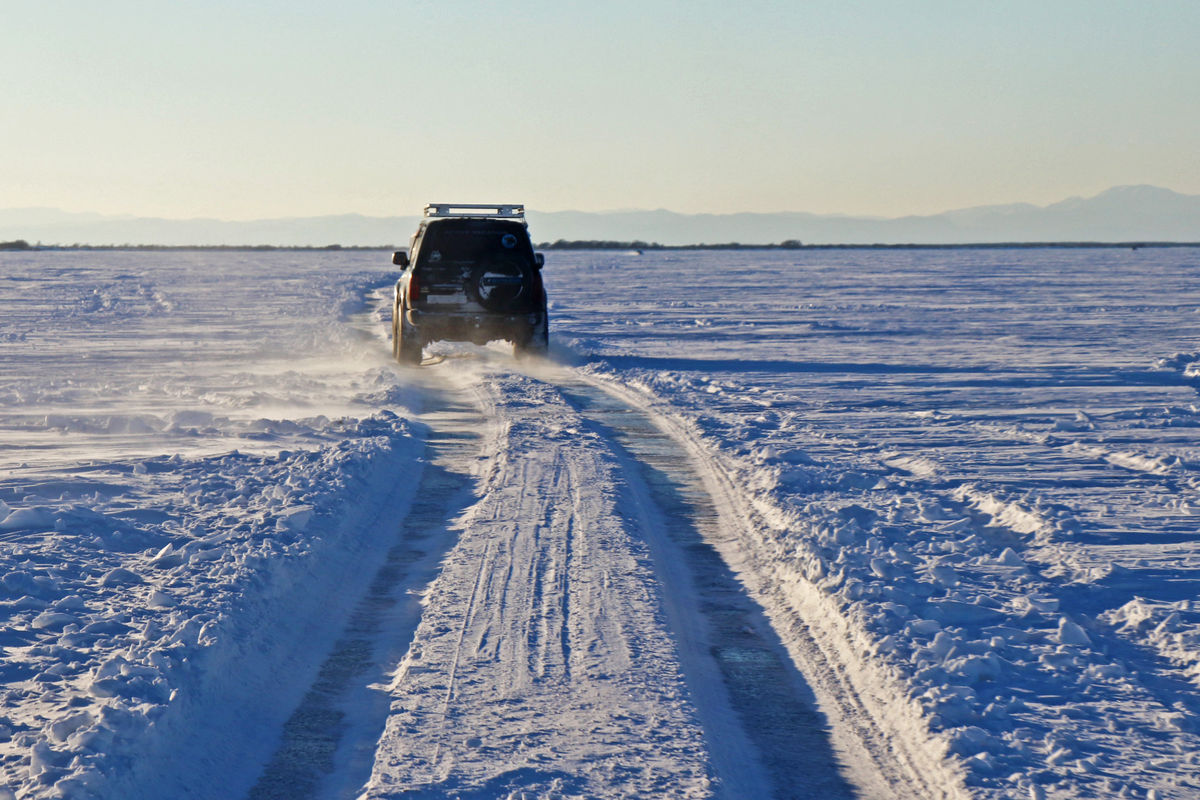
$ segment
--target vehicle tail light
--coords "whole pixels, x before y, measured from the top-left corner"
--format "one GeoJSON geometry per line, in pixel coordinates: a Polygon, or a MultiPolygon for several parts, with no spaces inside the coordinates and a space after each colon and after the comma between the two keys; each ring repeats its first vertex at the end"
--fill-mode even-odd
{"type": "Polygon", "coordinates": [[[421,289],[418,277],[414,271],[410,279],[408,287],[408,293],[409,303],[413,302],[420,301],[421,297],[421,289]]]}

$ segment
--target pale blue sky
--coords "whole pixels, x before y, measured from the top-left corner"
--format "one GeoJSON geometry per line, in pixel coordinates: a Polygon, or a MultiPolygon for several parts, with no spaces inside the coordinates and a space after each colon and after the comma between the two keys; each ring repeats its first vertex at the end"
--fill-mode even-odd
{"type": "Polygon", "coordinates": [[[0,208],[43,206],[108,213],[232,219],[353,212],[380,215],[417,213],[425,201],[520,201],[540,210],[666,207],[683,212],[800,211],[898,215],[1013,201],[1045,203],[1122,184],[1149,183],[1200,194],[1200,3],[1195,0],[988,2],[758,2],[572,2],[565,0],[375,2],[298,0],[185,2],[150,0],[5,0],[0,35],[0,208]]]}

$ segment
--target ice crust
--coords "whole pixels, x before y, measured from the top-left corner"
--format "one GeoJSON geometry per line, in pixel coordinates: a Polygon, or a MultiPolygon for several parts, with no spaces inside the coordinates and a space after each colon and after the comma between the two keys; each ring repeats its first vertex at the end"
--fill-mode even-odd
{"type": "MultiPolygon", "coordinates": [[[[200,755],[219,720],[231,723],[220,735],[224,748],[269,749],[275,730],[255,717],[254,692],[277,694],[275,671],[288,647],[322,645],[321,615],[348,602],[338,597],[339,579],[370,564],[380,545],[362,517],[361,505],[403,512],[403,498],[395,497],[395,476],[416,470],[422,440],[404,405],[418,402],[387,365],[384,354],[363,353],[360,334],[346,322],[381,276],[366,260],[347,278],[323,260],[302,257],[250,262],[227,257],[216,271],[196,256],[51,254],[5,259],[5,357],[0,368],[0,464],[0,613],[4,618],[0,675],[0,782],[24,797],[139,797],[151,784],[162,797],[193,794],[208,781],[200,755]]],[[[220,780],[233,793],[255,775],[225,774],[220,780]]]]}
{"type": "MultiPolygon", "coordinates": [[[[934,764],[941,797],[1193,797],[1200,793],[1200,614],[1197,548],[1200,300],[1196,250],[1024,251],[552,254],[546,268],[557,360],[633,396],[696,446],[698,462],[734,487],[743,530],[737,567],[770,611],[799,615],[879,728],[934,764]]],[[[245,793],[284,719],[253,719],[253,697],[271,692],[295,648],[329,646],[343,602],[336,588],[381,552],[372,513],[404,514],[403,477],[420,470],[422,398],[387,359],[385,289],[394,276],[385,253],[0,253],[0,444],[0,797],[144,797],[147,785],[181,797],[207,780],[206,761],[248,765],[221,779],[245,793]],[[246,751],[240,759],[216,758],[218,747],[246,751]]],[[[679,746],[693,766],[705,750],[691,729],[679,746]]],[[[666,711],[686,720],[686,704],[675,696],[666,711]]],[[[391,792],[385,770],[372,791],[391,792]]],[[[393,737],[380,758],[402,749],[393,737]]]]}
{"type": "Polygon", "coordinates": [[[871,711],[898,736],[938,744],[962,772],[964,792],[976,797],[1194,797],[1199,791],[1197,587],[1196,354],[1157,355],[1196,337],[1199,294],[1188,277],[1195,250],[1131,259],[1127,253],[886,253],[780,257],[733,254],[687,262],[676,256],[624,260],[580,255],[577,269],[590,278],[603,268],[604,281],[579,281],[570,269],[557,270],[558,332],[569,327],[576,364],[609,384],[631,388],[703,448],[747,497],[746,580],[781,588],[849,667],[848,685],[875,703],[871,711]],[[693,269],[722,289],[678,300],[678,312],[659,301],[676,273],[693,269]],[[604,288],[622,286],[622,307],[604,302],[604,288]],[[917,714],[895,714],[908,701],[917,714]]]}

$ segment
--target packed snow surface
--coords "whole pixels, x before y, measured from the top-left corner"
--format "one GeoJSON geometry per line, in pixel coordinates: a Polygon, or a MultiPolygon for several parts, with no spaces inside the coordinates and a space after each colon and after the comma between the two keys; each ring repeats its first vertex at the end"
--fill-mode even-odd
{"type": "Polygon", "coordinates": [[[388,360],[388,288],[395,276],[386,253],[52,252],[0,253],[0,627],[0,797],[177,797],[219,784],[230,798],[250,793],[360,605],[413,505],[445,397],[476,408],[480,453],[459,457],[465,497],[438,544],[445,559],[396,585],[421,599],[412,624],[376,624],[374,636],[406,636],[386,671],[344,707],[363,769],[331,767],[331,776],[359,776],[350,796],[707,796],[768,784],[778,767],[736,697],[690,648],[687,627],[710,602],[673,578],[638,457],[577,400],[585,384],[660,425],[710,494],[719,519],[706,536],[810,688],[845,776],[864,797],[899,795],[988,798],[1189,797],[1200,795],[1200,602],[1198,598],[1200,311],[1196,249],[549,253],[553,363],[516,363],[500,349],[434,344],[422,369],[399,368],[388,360]],[[743,774],[725,751],[747,752],[743,774]]]}

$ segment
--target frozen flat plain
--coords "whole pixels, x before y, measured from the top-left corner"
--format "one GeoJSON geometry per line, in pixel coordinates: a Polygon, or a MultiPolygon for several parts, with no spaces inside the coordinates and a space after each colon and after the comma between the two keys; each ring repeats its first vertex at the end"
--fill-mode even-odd
{"type": "Polygon", "coordinates": [[[419,371],[392,365],[386,338],[391,267],[386,253],[0,253],[0,605],[0,792],[19,797],[510,797],[732,796],[1193,797],[1200,793],[1199,413],[1200,249],[549,253],[553,350],[550,364],[516,363],[499,348],[433,345],[419,371]],[[311,732],[335,730],[318,748],[311,732]]]}

